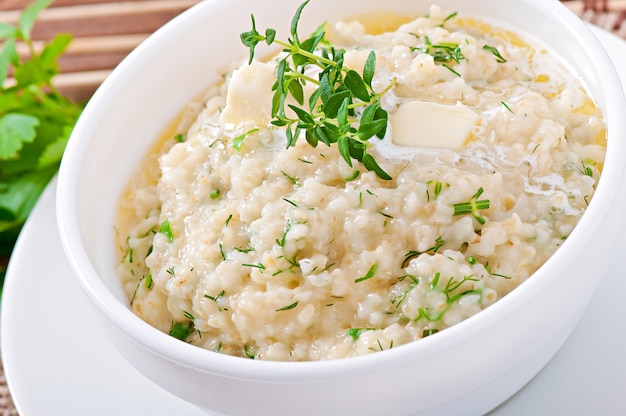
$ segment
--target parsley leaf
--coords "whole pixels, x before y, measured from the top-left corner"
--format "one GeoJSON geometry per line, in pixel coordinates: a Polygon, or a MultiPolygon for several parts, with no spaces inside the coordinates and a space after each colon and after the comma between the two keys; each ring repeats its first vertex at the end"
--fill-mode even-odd
{"type": "Polygon", "coordinates": [[[59,71],[58,60],[72,40],[72,35],[59,34],[43,42],[41,48],[34,47],[31,34],[40,12],[49,6],[53,0],[35,0],[21,12],[16,25],[0,22],[0,286],[3,279],[7,261],[20,230],[39,197],[57,171],[64,149],[74,125],[83,108],[83,103],[76,103],[60,92],[52,81],[59,71]],[[17,45],[23,45],[28,52],[25,56],[17,53],[17,45]]]}

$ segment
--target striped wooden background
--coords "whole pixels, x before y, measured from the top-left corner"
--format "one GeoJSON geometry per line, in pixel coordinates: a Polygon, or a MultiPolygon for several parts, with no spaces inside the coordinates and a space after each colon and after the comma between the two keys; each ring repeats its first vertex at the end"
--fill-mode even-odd
{"type": "MultiPolygon", "coordinates": [[[[121,60],[146,37],[172,18],[200,0],[142,0],[126,1],[104,0],[55,0],[50,8],[42,12],[33,30],[33,38],[40,43],[58,33],[71,33],[75,38],[59,61],[62,73],[56,79],[57,86],[66,94],[77,100],[85,100],[121,60]]],[[[15,23],[22,8],[29,4],[31,0],[0,0],[0,22],[15,23]]]]}

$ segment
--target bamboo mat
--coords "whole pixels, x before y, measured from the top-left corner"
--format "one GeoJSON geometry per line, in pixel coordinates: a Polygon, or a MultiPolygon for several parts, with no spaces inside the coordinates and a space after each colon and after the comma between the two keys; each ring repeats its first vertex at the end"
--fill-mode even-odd
{"type": "MultiPolygon", "coordinates": [[[[50,8],[42,12],[33,32],[33,37],[41,42],[52,37],[56,33],[70,33],[75,37],[67,52],[60,61],[61,73],[57,78],[57,85],[64,93],[78,101],[87,99],[115,66],[134,48],[155,30],[200,0],[129,0],[125,1],[107,0],[55,0],[50,8]]],[[[581,18],[626,39],[626,0],[561,0],[581,18]]],[[[20,10],[30,4],[30,0],[0,0],[0,22],[12,23],[16,21],[20,10]]],[[[12,401],[3,370],[0,356],[0,416],[18,416],[17,412],[12,401]]]]}

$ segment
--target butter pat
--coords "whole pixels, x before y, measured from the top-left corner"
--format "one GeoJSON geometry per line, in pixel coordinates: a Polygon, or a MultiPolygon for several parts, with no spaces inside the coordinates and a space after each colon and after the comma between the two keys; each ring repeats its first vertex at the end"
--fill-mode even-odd
{"type": "Polygon", "coordinates": [[[249,121],[260,127],[264,127],[271,121],[272,99],[272,86],[276,80],[275,71],[275,66],[265,63],[254,61],[250,65],[245,64],[233,72],[228,88],[226,103],[225,107],[220,115],[220,120],[222,124],[238,124],[244,121],[249,121]]]}
{"type": "Polygon", "coordinates": [[[438,103],[415,100],[403,103],[399,106],[395,113],[390,114],[391,132],[391,139],[393,144],[402,146],[440,148],[457,149],[462,147],[466,142],[479,116],[461,103],[454,105],[446,105],[438,103]]]}

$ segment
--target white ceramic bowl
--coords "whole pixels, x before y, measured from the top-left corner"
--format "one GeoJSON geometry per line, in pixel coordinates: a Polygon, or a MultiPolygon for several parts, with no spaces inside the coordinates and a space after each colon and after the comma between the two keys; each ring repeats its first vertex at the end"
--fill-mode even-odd
{"type": "MultiPolygon", "coordinates": [[[[564,56],[581,76],[606,116],[609,137],[606,162],[597,192],[581,222],[558,252],[535,274],[511,294],[479,314],[445,331],[414,343],[363,357],[323,362],[286,363],[249,360],[211,352],[183,343],[145,324],[131,312],[115,272],[114,219],[118,197],[131,174],[154,141],[185,104],[218,79],[217,69],[231,58],[246,56],[237,34],[249,29],[251,11],[261,27],[274,27],[285,34],[297,3],[278,0],[206,0],[166,25],[140,46],[118,67],[95,94],[75,128],[62,163],[58,183],[58,219],[64,249],[81,286],[95,307],[93,325],[102,326],[123,356],[145,376],[168,391],[211,412],[232,415],[289,415],[352,414],[367,415],[446,414],[481,414],[495,407],[523,386],[549,361],[571,332],[606,271],[624,226],[626,194],[621,189],[626,161],[626,107],[617,76],[607,56],[587,27],[557,1],[534,0],[484,1],[444,0],[438,3],[446,8],[495,18],[539,37],[564,56]]],[[[346,1],[312,0],[302,17],[302,30],[311,30],[324,20],[384,9],[405,12],[425,12],[431,0],[352,0],[346,1]]]]}

